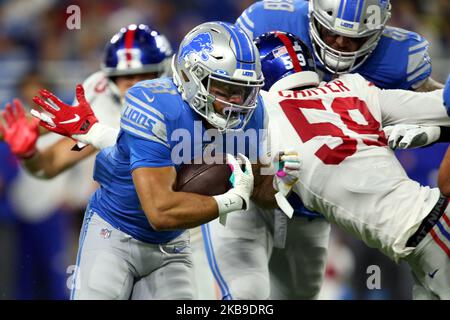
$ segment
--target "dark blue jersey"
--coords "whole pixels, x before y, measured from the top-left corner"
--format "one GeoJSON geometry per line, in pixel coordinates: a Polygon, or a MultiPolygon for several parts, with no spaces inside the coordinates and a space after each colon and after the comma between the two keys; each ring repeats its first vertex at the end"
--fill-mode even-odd
{"type": "MultiPolygon", "coordinates": [[[[410,90],[419,87],[432,73],[431,60],[428,53],[429,43],[417,33],[393,27],[386,27],[376,48],[365,62],[352,73],[359,73],[380,88],[389,89],[403,89],[410,90]]],[[[270,31],[281,31],[293,33],[308,45],[309,49],[313,52],[312,44],[309,30],[308,1],[302,0],[294,0],[292,1],[261,1],[254,4],[242,13],[236,23],[246,31],[253,38],[270,31]]],[[[324,81],[331,81],[331,74],[322,67],[316,58],[318,69],[323,72],[324,81]]]]}

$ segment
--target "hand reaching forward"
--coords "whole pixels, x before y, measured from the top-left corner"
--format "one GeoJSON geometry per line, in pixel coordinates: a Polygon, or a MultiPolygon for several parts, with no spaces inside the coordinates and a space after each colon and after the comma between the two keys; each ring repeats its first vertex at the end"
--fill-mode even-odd
{"type": "Polygon", "coordinates": [[[3,119],[4,125],[0,122],[0,133],[3,137],[4,141],[8,144],[13,154],[20,158],[26,159],[32,157],[36,151],[36,142],[39,135],[38,120],[34,119],[30,120],[26,118],[25,112],[21,102],[19,99],[14,99],[12,104],[10,103],[6,104],[6,109],[2,113],[1,118],[3,119]]]}
{"type": "Polygon", "coordinates": [[[31,111],[32,115],[39,119],[39,124],[48,130],[64,136],[70,137],[77,134],[86,134],[91,128],[98,121],[95,115],[86,99],[82,85],[77,85],[76,90],[76,97],[79,105],[73,106],[67,105],[59,99],[52,93],[45,89],[41,89],[39,93],[42,97],[36,96],[33,99],[34,103],[42,108],[46,112],[40,112],[34,109],[31,111]]]}

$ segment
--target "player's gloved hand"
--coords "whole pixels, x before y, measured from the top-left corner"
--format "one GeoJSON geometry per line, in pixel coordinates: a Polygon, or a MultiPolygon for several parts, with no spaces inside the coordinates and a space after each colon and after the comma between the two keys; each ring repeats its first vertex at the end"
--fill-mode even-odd
{"type": "Polygon", "coordinates": [[[36,152],[36,144],[39,134],[38,119],[27,120],[21,101],[14,98],[12,106],[9,102],[6,106],[6,110],[2,112],[2,117],[5,124],[3,126],[0,122],[0,133],[3,137],[4,141],[9,145],[12,153],[19,157],[24,159],[32,157],[36,152]]]}
{"type": "Polygon", "coordinates": [[[450,74],[446,82],[443,95],[444,103],[444,104],[449,110],[450,106],[450,74]]]}
{"type": "Polygon", "coordinates": [[[87,103],[82,85],[77,85],[76,90],[76,97],[79,105],[73,106],[67,105],[50,92],[44,89],[40,90],[39,93],[42,97],[36,96],[33,99],[34,103],[46,111],[44,113],[33,109],[31,114],[40,120],[39,124],[48,130],[64,136],[71,137],[78,134],[86,134],[91,128],[98,121],[88,102],[87,103]]]}
{"type": "Polygon", "coordinates": [[[250,202],[250,197],[253,191],[254,182],[254,178],[251,164],[248,158],[239,153],[237,158],[246,166],[243,172],[237,159],[227,153],[227,162],[232,170],[232,174],[230,180],[232,184],[232,188],[224,194],[220,195],[214,197],[218,205],[219,211],[219,222],[225,226],[227,214],[230,212],[249,208],[250,202]]]}
{"type": "Polygon", "coordinates": [[[301,164],[301,159],[296,151],[284,151],[279,154],[275,159],[275,164],[278,168],[278,170],[274,177],[273,182],[273,186],[275,190],[280,192],[286,196],[291,192],[292,188],[299,179],[299,175],[301,164]]]}
{"type": "Polygon", "coordinates": [[[294,211],[292,207],[289,203],[286,198],[290,193],[293,187],[298,180],[301,166],[301,160],[299,156],[298,152],[289,150],[290,151],[285,151],[276,156],[274,160],[274,164],[278,170],[273,179],[273,186],[276,191],[279,191],[275,194],[275,198],[280,209],[290,218],[292,217],[294,211]]]}
{"type": "Polygon", "coordinates": [[[383,129],[388,137],[388,144],[391,149],[411,149],[425,146],[435,142],[439,139],[441,133],[441,129],[436,126],[425,126],[402,124],[386,127],[383,129]]]}
{"type": "Polygon", "coordinates": [[[86,134],[80,134],[72,135],[72,138],[78,141],[78,146],[81,142],[82,145],[91,145],[100,150],[114,145],[116,143],[117,137],[119,133],[119,129],[114,128],[103,124],[97,121],[86,134]]]}

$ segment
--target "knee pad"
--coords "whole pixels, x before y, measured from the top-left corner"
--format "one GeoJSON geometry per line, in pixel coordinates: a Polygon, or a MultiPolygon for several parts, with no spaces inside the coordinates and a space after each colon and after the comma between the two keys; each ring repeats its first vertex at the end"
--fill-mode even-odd
{"type": "Polygon", "coordinates": [[[270,297],[270,283],[269,278],[261,275],[250,274],[243,276],[237,277],[236,280],[232,281],[230,285],[230,289],[232,296],[233,300],[268,300],[270,297]]]}

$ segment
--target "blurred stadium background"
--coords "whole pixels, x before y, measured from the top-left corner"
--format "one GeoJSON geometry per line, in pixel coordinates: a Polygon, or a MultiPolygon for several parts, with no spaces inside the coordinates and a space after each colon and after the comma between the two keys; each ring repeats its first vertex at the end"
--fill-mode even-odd
{"type": "MultiPolygon", "coordinates": [[[[40,87],[51,88],[67,101],[72,101],[75,84],[80,83],[90,74],[99,69],[104,45],[119,28],[131,23],[146,23],[168,36],[174,48],[191,28],[205,21],[218,20],[233,22],[254,1],[242,0],[119,0],[74,1],[38,0],[0,0],[0,107],[15,97],[20,97],[29,105],[32,97],[40,87]],[[81,30],[70,30],[66,27],[67,7],[74,4],[81,8],[81,30]]],[[[79,230],[87,197],[94,187],[91,183],[90,165],[80,166],[54,183],[51,188],[43,187],[26,178],[4,143],[0,143],[0,299],[66,299],[69,293],[65,283],[73,271],[69,266],[74,264],[79,230]]],[[[408,269],[402,264],[398,266],[373,250],[333,229],[326,279],[321,298],[326,299],[411,299],[411,281],[408,269]],[[366,283],[368,277],[367,268],[373,265],[379,266],[381,271],[381,289],[368,290],[366,283]]],[[[431,42],[430,53],[433,60],[433,79],[443,82],[450,71],[450,0],[392,0],[393,16],[388,24],[418,32],[431,42]]],[[[448,145],[442,144],[419,150],[399,152],[398,156],[411,177],[423,184],[435,186],[438,167],[448,145]]]]}

